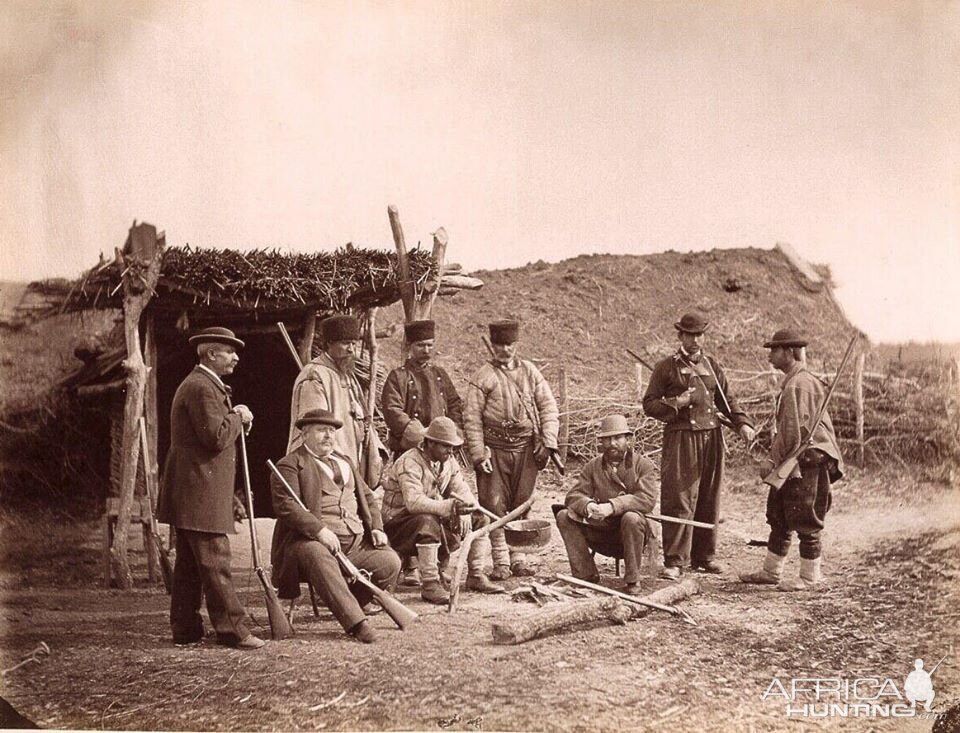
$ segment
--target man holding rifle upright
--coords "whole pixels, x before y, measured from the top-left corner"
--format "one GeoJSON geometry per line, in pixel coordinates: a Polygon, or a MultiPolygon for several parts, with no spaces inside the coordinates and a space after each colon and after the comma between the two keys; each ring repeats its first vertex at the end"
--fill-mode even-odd
{"type": "MultiPolygon", "coordinates": [[[[721,430],[721,423],[728,423],[749,444],[755,437],[754,426],[731,395],[720,362],[702,352],[703,337],[709,323],[702,315],[688,312],[675,325],[680,343],[678,351],[656,364],[643,400],[644,413],[665,423],[661,464],[661,509],[664,515],[714,524],[718,521],[725,446],[721,430]]],[[[663,527],[664,578],[677,580],[688,562],[694,570],[720,574],[725,568],[715,560],[716,530],[671,523],[663,527]]]]}
{"type": "Polygon", "coordinates": [[[335,554],[339,549],[356,567],[370,572],[370,580],[380,588],[392,590],[400,568],[400,559],[388,544],[380,512],[371,491],[360,476],[352,458],[335,451],[335,433],[344,426],[341,420],[324,408],[309,411],[296,420],[300,445],[278,462],[278,471],[295,495],[275,475],[271,477],[273,504],[277,516],[272,545],[273,578],[280,598],[297,598],[301,579],[308,581],[347,632],[362,642],[371,644],[376,638],[362,608],[372,597],[369,590],[356,583],[348,586],[335,554]]]}
{"type": "Polygon", "coordinates": [[[766,517],[771,529],[768,541],[768,551],[761,569],[757,572],[740,575],[741,581],[749,583],[775,585],[786,591],[812,589],[821,579],[821,533],[831,502],[830,485],[843,476],[844,467],[831,419],[825,409],[825,389],[819,380],[804,367],[801,361],[801,350],[808,342],[787,329],[778,331],[763,346],[769,350],[769,363],[784,374],[776,410],[776,434],[771,446],[770,457],[761,468],[761,476],[766,479],[798,450],[797,462],[780,488],[771,487],[767,501],[766,517]],[[800,569],[799,578],[795,583],[780,580],[794,530],[799,536],[800,569]],[[814,425],[819,411],[822,419],[814,425]]]}
{"type": "MultiPolygon", "coordinates": [[[[543,469],[558,446],[559,410],[548,383],[534,364],[517,356],[517,345],[520,323],[510,320],[488,324],[493,359],[483,364],[469,383],[464,414],[465,437],[469,456],[476,469],[478,493],[481,506],[501,517],[524,503],[533,493],[539,471],[543,469]]],[[[494,567],[490,578],[503,581],[512,575],[529,576],[535,573],[520,553],[511,554],[502,529],[490,532],[494,567]]]]}

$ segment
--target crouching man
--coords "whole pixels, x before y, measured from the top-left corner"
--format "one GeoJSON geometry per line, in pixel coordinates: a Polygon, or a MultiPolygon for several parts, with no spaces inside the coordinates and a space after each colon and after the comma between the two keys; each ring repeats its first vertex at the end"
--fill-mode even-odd
{"type": "Polygon", "coordinates": [[[357,568],[368,571],[372,582],[388,591],[393,589],[400,569],[400,559],[388,544],[379,509],[370,490],[359,475],[351,460],[334,450],[334,434],[344,424],[328,410],[314,408],[295,421],[303,439],[301,445],[278,462],[279,472],[307,508],[303,509],[275,475],[271,480],[273,503],[277,518],[272,545],[273,580],[281,598],[298,598],[300,581],[308,581],[348,634],[365,643],[373,642],[376,636],[361,607],[372,599],[368,591],[357,583],[348,585],[334,553],[341,550],[357,568]],[[364,536],[365,529],[370,534],[369,542],[364,536]]]}
{"type": "Polygon", "coordinates": [[[601,420],[598,436],[601,455],[583,465],[577,485],[567,493],[565,507],[556,513],[557,524],[565,545],[573,576],[596,583],[601,578],[589,550],[624,560],[626,593],[639,594],[639,572],[646,545],[654,536],[648,519],[642,514],[653,510],[657,494],[654,463],[635,453],[631,444],[632,433],[622,415],[611,415],[601,420]]]}
{"type": "MultiPolygon", "coordinates": [[[[441,570],[446,567],[451,553],[459,548],[461,541],[475,527],[483,527],[490,521],[475,509],[477,502],[453,455],[454,450],[463,444],[453,420],[441,415],[433,419],[424,434],[422,444],[404,452],[388,471],[384,485],[383,509],[386,532],[393,547],[403,557],[415,555],[419,565],[422,599],[430,603],[447,604],[450,597],[442,581],[441,570]]],[[[502,593],[503,589],[490,581],[483,567],[490,555],[490,540],[485,536],[476,539],[471,545],[468,556],[467,589],[483,593],[502,593]]]]}

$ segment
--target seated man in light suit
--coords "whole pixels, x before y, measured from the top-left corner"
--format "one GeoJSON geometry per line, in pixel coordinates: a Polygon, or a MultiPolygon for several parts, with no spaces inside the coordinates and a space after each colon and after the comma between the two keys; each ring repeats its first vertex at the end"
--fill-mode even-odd
{"type": "Polygon", "coordinates": [[[626,593],[639,594],[639,571],[646,544],[654,535],[649,521],[643,514],[653,510],[658,490],[654,464],[642,455],[636,455],[630,443],[632,433],[623,415],[610,415],[601,420],[598,435],[601,455],[584,464],[577,485],[566,494],[565,508],[556,507],[557,524],[565,544],[573,576],[593,582],[599,582],[600,577],[590,549],[605,555],[624,558],[626,593]]]}
{"type": "Polygon", "coordinates": [[[344,424],[328,410],[316,409],[307,412],[295,422],[302,436],[302,444],[278,462],[279,472],[309,511],[303,509],[275,475],[271,480],[274,509],[278,517],[272,541],[273,580],[281,598],[297,598],[301,579],[308,581],[348,633],[364,643],[374,642],[375,634],[361,607],[372,599],[369,591],[355,583],[348,586],[334,553],[340,549],[357,568],[369,571],[373,584],[392,591],[400,568],[400,559],[388,545],[379,509],[371,491],[359,475],[353,462],[345,456],[334,451],[334,433],[344,424]]]}

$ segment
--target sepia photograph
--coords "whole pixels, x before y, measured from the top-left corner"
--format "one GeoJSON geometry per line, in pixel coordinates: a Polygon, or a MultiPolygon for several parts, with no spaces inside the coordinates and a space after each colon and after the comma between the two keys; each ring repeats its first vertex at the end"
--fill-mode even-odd
{"type": "Polygon", "coordinates": [[[0,4],[0,729],[148,731],[895,731],[960,733],[960,9],[960,0],[2,0],[0,4]]]}

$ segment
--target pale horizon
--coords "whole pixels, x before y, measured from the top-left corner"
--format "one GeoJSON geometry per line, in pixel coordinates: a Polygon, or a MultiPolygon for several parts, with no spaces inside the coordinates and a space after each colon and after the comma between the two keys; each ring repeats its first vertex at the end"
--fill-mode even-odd
{"type": "Polygon", "coordinates": [[[470,270],[507,268],[595,253],[628,254],[790,244],[809,262],[829,265],[847,316],[875,341],[960,341],[954,298],[960,265],[960,2],[474,3],[228,3],[10,2],[0,5],[3,63],[0,79],[0,280],[76,275],[121,244],[133,219],[157,225],[171,245],[328,250],[346,243],[392,249],[386,207],[397,205],[409,245],[430,244],[430,232],[443,225],[450,235],[449,258],[470,270]]]}

